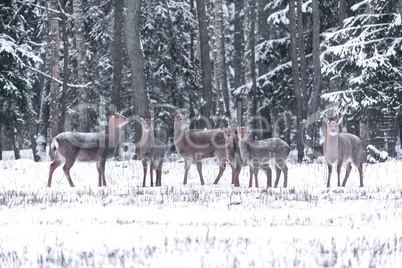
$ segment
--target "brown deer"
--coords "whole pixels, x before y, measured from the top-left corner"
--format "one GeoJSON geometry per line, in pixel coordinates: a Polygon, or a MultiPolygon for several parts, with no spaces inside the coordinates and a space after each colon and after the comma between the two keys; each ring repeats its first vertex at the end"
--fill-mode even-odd
{"type": "Polygon", "coordinates": [[[175,116],[174,127],[174,142],[177,152],[183,157],[185,164],[185,171],[183,185],[187,184],[188,172],[194,160],[200,177],[201,185],[204,185],[204,181],[202,173],[202,159],[208,158],[217,157],[219,162],[219,173],[215,181],[219,181],[226,167],[226,161],[227,163],[225,144],[224,131],[220,129],[205,130],[205,131],[190,132],[189,129],[186,116],[179,114],[175,116]]]}
{"type": "Polygon", "coordinates": [[[267,187],[272,187],[272,172],[270,166],[274,167],[276,171],[276,179],[274,187],[277,188],[282,170],[284,174],[284,188],[287,188],[288,170],[286,160],[290,152],[290,148],[288,144],[279,138],[272,138],[256,141],[251,141],[250,138],[247,127],[241,127],[238,131],[239,146],[242,159],[250,166],[250,178],[249,187],[252,187],[252,174],[254,174],[256,187],[258,187],[258,172],[260,168],[267,174],[267,187]]]}
{"type": "Polygon", "coordinates": [[[76,160],[86,162],[97,162],[97,168],[99,175],[99,186],[106,186],[105,173],[105,161],[113,156],[121,137],[122,131],[122,127],[130,121],[117,111],[113,111],[109,119],[109,127],[107,133],[93,133],[65,132],[61,133],[52,139],[51,149],[54,154],[54,161],[51,163],[47,187],[51,187],[51,181],[54,170],[64,162],[63,170],[71,187],[74,187],[69,171],[74,164],[76,160]]]}
{"type": "Polygon", "coordinates": [[[363,178],[362,161],[363,149],[362,142],[359,137],[349,133],[339,133],[339,125],[343,119],[341,118],[334,121],[324,120],[327,124],[327,133],[323,148],[323,152],[328,166],[328,176],[327,187],[330,187],[330,179],[332,172],[332,168],[335,164],[337,168],[338,182],[338,188],[340,185],[340,173],[343,165],[346,170],[346,174],[342,186],[344,187],[350,174],[352,168],[352,164],[357,167],[360,175],[360,187],[363,187],[363,178]]]}
{"type": "Polygon", "coordinates": [[[143,187],[147,186],[146,185],[146,181],[147,167],[149,161],[150,167],[151,188],[153,186],[153,170],[157,171],[156,172],[156,186],[161,186],[162,167],[166,150],[166,147],[164,143],[158,139],[154,137],[153,129],[152,124],[155,118],[147,119],[143,119],[142,117],[140,118],[142,125],[142,134],[140,142],[140,155],[142,162],[144,172],[143,181],[143,187]]]}
{"type": "MultiPolygon", "coordinates": [[[[243,164],[243,160],[241,158],[240,152],[237,135],[235,134],[235,130],[230,127],[229,127],[224,130],[226,157],[228,162],[234,172],[232,172],[232,183],[236,187],[240,186],[239,179],[239,175],[243,164]]],[[[220,178],[217,178],[214,183],[214,185],[218,183],[220,178]]]]}

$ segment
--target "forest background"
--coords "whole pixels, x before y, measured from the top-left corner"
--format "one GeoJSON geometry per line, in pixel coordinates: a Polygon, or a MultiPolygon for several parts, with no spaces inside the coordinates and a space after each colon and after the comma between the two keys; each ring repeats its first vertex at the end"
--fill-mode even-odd
{"type": "Polygon", "coordinates": [[[402,79],[402,0],[322,0],[293,1],[279,0],[164,0],[160,1],[144,0],[4,0],[0,5],[0,150],[14,150],[15,158],[20,158],[20,149],[32,148],[35,161],[48,159],[45,149],[50,140],[61,131],[103,131],[106,127],[107,117],[113,109],[125,109],[132,120],[126,128],[126,135],[122,150],[130,150],[129,145],[140,141],[141,128],[138,117],[155,117],[156,136],[170,145],[169,152],[174,151],[172,144],[174,115],[179,111],[189,112],[193,129],[215,128],[232,124],[250,126],[255,139],[279,136],[298,151],[297,161],[309,160],[312,152],[304,149],[308,147],[319,153],[323,136],[322,119],[344,116],[344,131],[359,135],[366,145],[372,144],[394,158],[397,154],[397,144],[402,135],[401,91],[402,79]]]}

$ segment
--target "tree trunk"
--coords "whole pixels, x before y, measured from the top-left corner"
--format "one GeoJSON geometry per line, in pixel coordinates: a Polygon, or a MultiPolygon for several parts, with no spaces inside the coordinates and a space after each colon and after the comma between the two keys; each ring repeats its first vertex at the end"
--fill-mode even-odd
{"type": "Polygon", "coordinates": [[[255,33],[256,11],[256,0],[251,0],[250,5],[250,29],[249,42],[251,56],[250,59],[250,70],[252,82],[251,95],[251,99],[252,103],[251,112],[252,121],[253,137],[255,138],[257,131],[258,127],[257,112],[257,107],[258,103],[257,98],[257,81],[255,52],[255,33]]]}
{"type": "Polygon", "coordinates": [[[365,150],[369,143],[369,125],[368,118],[366,122],[361,122],[360,125],[360,134],[359,136],[362,141],[363,146],[363,150],[365,150]]]}
{"type": "Polygon", "coordinates": [[[391,117],[387,118],[389,122],[389,127],[386,133],[387,141],[388,156],[394,158],[397,156],[396,153],[396,143],[397,137],[396,133],[397,125],[397,119],[398,118],[389,116],[391,117]]]}
{"type": "Polygon", "coordinates": [[[88,88],[86,88],[87,81],[85,72],[86,72],[87,61],[86,54],[86,49],[84,31],[83,19],[82,4],[81,0],[73,0],[74,20],[75,26],[77,65],[77,75],[79,87],[79,95],[78,99],[79,103],[79,131],[84,132],[90,132],[89,121],[88,88]]]}
{"type": "MultiPolygon", "coordinates": [[[[339,13],[338,17],[339,21],[339,28],[343,28],[343,22],[346,17],[346,0],[339,0],[339,13]]],[[[402,1],[402,0],[399,0],[401,1],[402,1]]]]}
{"type": "MultiPolygon", "coordinates": [[[[34,150],[34,159],[36,162],[40,161],[44,161],[46,157],[46,147],[48,134],[49,112],[49,86],[46,82],[45,76],[41,75],[39,83],[40,91],[40,105],[38,130],[36,140],[36,147],[34,150]]],[[[45,72],[47,68],[46,64],[47,60],[48,50],[50,43],[46,48],[46,52],[42,53],[41,58],[43,63],[40,69],[42,73],[46,73],[45,72]]]]}
{"type": "MultiPolygon", "coordinates": [[[[269,14],[268,9],[265,9],[266,5],[268,5],[270,1],[268,0],[258,0],[258,34],[259,44],[267,40],[270,40],[270,29],[269,25],[267,21],[269,14]]],[[[261,118],[259,127],[261,130],[260,134],[260,138],[263,139],[271,138],[272,134],[271,121],[272,123],[271,115],[271,111],[269,107],[265,106],[265,107],[260,108],[260,114],[261,118]]],[[[263,60],[258,60],[258,66],[259,76],[266,74],[269,70],[269,63],[263,60]]]]}
{"type": "MultiPolygon", "coordinates": [[[[65,125],[66,111],[66,102],[68,87],[68,80],[70,75],[69,62],[69,48],[67,28],[67,16],[63,10],[62,9],[61,15],[62,31],[63,37],[62,35],[63,45],[63,79],[62,92],[60,100],[60,125],[59,127],[61,131],[71,131],[71,129],[66,129],[65,125]]],[[[68,122],[69,125],[72,122],[68,122]]]]}
{"type": "Polygon", "coordinates": [[[297,0],[297,22],[296,26],[298,31],[299,54],[300,62],[300,83],[302,96],[303,110],[303,118],[307,117],[308,100],[307,87],[307,66],[305,52],[303,21],[303,15],[301,3],[301,0],[297,0]]]}
{"type": "Polygon", "coordinates": [[[290,36],[290,49],[292,65],[292,73],[294,86],[294,90],[296,99],[296,112],[297,140],[298,162],[301,163],[303,159],[303,152],[304,148],[303,143],[303,132],[302,134],[303,128],[302,124],[303,118],[303,109],[304,111],[303,102],[303,98],[300,86],[300,82],[298,62],[297,47],[296,28],[295,5],[294,1],[292,0],[289,3],[289,12],[290,30],[289,28],[290,36]]]}
{"type": "Polygon", "coordinates": [[[13,132],[11,136],[12,138],[13,147],[14,155],[14,159],[17,160],[21,158],[20,151],[20,147],[18,141],[18,134],[17,127],[15,126],[11,129],[13,129],[13,132]]]}
{"type": "MultiPolygon", "coordinates": [[[[234,44],[233,42],[234,50],[233,62],[234,74],[234,88],[236,89],[244,84],[244,67],[243,63],[244,59],[244,32],[243,28],[244,14],[243,10],[244,8],[244,0],[235,0],[235,8],[234,31],[234,44]]],[[[237,111],[237,125],[243,125],[243,119],[241,98],[236,99],[237,111]]]]}
{"type": "MultiPolygon", "coordinates": [[[[197,90],[195,81],[193,81],[193,83],[188,88],[187,93],[188,91],[189,104],[189,108],[190,118],[194,118],[195,116],[195,111],[197,98],[191,96],[196,96],[199,90],[197,90]]],[[[190,40],[190,62],[196,65],[195,54],[195,43],[196,41],[194,35],[191,35],[190,40]]],[[[194,19],[196,16],[196,11],[194,5],[194,1],[190,1],[190,8],[192,15],[193,13],[194,19]]],[[[197,123],[193,120],[190,125],[190,128],[195,129],[194,125],[197,123]]]]}
{"type": "Polygon", "coordinates": [[[51,71],[49,103],[50,113],[49,123],[50,131],[50,141],[59,133],[59,109],[60,111],[59,102],[59,58],[60,60],[59,51],[59,21],[60,19],[57,12],[59,9],[57,0],[50,0],[49,17],[50,29],[49,33],[50,45],[50,53],[51,71]]]}
{"type": "MultiPolygon", "coordinates": [[[[216,68],[218,75],[219,84],[221,88],[223,103],[223,107],[224,111],[223,112],[227,120],[229,123],[231,119],[229,101],[229,96],[227,79],[226,64],[225,48],[224,35],[224,25],[222,4],[222,0],[215,0],[215,32],[217,55],[216,68]]],[[[219,98],[222,96],[218,96],[219,98]]]]}
{"type": "Polygon", "coordinates": [[[113,80],[111,96],[111,104],[114,105],[115,109],[118,110],[122,109],[121,104],[121,90],[123,74],[123,35],[124,13],[124,0],[114,0],[114,26],[113,50],[112,54],[113,60],[113,80]]]}
{"type": "Polygon", "coordinates": [[[200,121],[198,127],[201,129],[206,128],[208,125],[206,121],[210,122],[211,117],[212,91],[212,82],[210,64],[210,51],[208,35],[208,27],[206,15],[205,6],[204,0],[196,0],[198,19],[199,27],[200,45],[201,79],[202,80],[201,84],[199,98],[200,96],[200,113],[203,118],[200,121]]]}
{"type": "MultiPolygon", "coordinates": [[[[131,74],[132,102],[132,113],[137,117],[150,118],[150,102],[148,97],[145,72],[144,67],[144,61],[140,38],[140,21],[142,1],[140,0],[131,0],[126,2],[127,11],[126,22],[126,31],[125,29],[127,51],[129,58],[131,74]]],[[[138,119],[134,121],[133,137],[135,145],[139,143],[141,136],[142,126],[138,119]]],[[[139,146],[136,146],[136,155],[139,155],[139,146]]]]}
{"type": "MultiPolygon", "coordinates": [[[[258,35],[257,39],[259,44],[265,41],[272,39],[270,35],[270,26],[267,22],[268,16],[270,15],[269,13],[269,9],[265,9],[265,6],[269,4],[270,0],[258,0],[258,16],[257,14],[258,20],[258,35]]],[[[269,71],[269,63],[264,60],[259,60],[258,62],[258,66],[259,76],[263,75],[269,71]]]]}
{"type": "Polygon", "coordinates": [[[320,98],[321,90],[321,76],[320,53],[320,24],[319,17],[320,17],[318,0],[312,0],[312,8],[313,30],[313,40],[312,44],[313,54],[313,72],[314,70],[313,79],[313,88],[310,97],[310,101],[308,107],[308,114],[310,123],[307,127],[307,144],[310,148],[314,148],[317,144],[314,144],[314,124],[318,119],[315,113],[317,112],[320,98]]]}

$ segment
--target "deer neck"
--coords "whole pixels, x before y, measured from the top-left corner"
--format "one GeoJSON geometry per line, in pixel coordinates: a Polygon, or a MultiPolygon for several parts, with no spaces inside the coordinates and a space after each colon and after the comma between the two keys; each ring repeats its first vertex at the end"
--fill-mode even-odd
{"type": "Polygon", "coordinates": [[[338,146],[339,136],[338,134],[334,135],[327,134],[327,136],[325,142],[325,150],[324,154],[328,161],[329,160],[330,162],[334,162],[338,160],[338,146]]]}
{"type": "Polygon", "coordinates": [[[142,130],[142,134],[140,142],[141,145],[149,144],[150,145],[154,145],[154,140],[153,129],[149,128],[151,129],[144,129],[142,130]]]}
{"type": "Polygon", "coordinates": [[[109,143],[109,147],[113,147],[111,148],[117,147],[121,139],[122,134],[122,130],[120,127],[114,126],[116,125],[110,122],[109,121],[109,126],[107,135],[108,137],[109,143]]]}
{"type": "Polygon", "coordinates": [[[239,139],[239,144],[240,154],[242,159],[246,159],[245,158],[248,152],[249,146],[249,139],[245,138],[247,139],[239,139]]]}
{"type": "Polygon", "coordinates": [[[184,137],[185,133],[189,131],[187,126],[180,126],[175,125],[174,128],[174,142],[175,144],[182,143],[185,139],[184,137]]]}

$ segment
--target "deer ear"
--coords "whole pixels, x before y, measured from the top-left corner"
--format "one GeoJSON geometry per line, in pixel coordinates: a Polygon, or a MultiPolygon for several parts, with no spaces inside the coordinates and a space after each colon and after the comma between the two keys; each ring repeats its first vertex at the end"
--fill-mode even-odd
{"type": "Polygon", "coordinates": [[[151,120],[150,118],[151,122],[154,122],[154,119],[156,118],[152,117],[151,116],[151,120]]]}
{"type": "Polygon", "coordinates": [[[144,122],[144,118],[140,116],[139,118],[141,123],[144,122]]]}
{"type": "Polygon", "coordinates": [[[115,115],[116,111],[114,109],[111,114],[112,116],[115,115]]]}
{"type": "Polygon", "coordinates": [[[342,116],[340,119],[339,117],[339,119],[335,121],[338,125],[342,122],[343,118],[342,116]]]}
{"type": "Polygon", "coordinates": [[[329,122],[329,119],[325,118],[324,121],[326,124],[329,124],[330,120],[329,122]]]}

